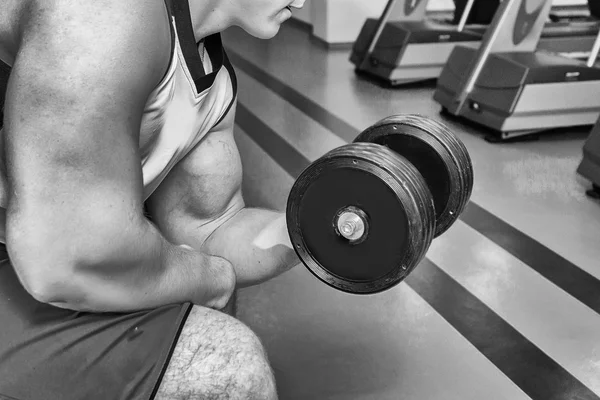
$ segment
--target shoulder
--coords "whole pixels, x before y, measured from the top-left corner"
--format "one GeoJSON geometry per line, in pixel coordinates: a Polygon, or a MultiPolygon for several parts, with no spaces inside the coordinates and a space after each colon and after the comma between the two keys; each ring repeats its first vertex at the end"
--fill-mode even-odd
{"type": "Polygon", "coordinates": [[[20,47],[28,46],[41,49],[49,46],[57,51],[56,56],[67,53],[81,59],[91,61],[95,58],[111,57],[128,66],[148,67],[162,70],[166,69],[170,55],[171,43],[170,24],[164,0],[98,0],[92,1],[70,0],[30,0],[21,15],[19,26],[21,41],[20,47]]]}
{"type": "MultiPolygon", "coordinates": [[[[44,26],[50,23],[57,24],[64,28],[81,27],[111,27],[116,28],[117,32],[128,30],[133,32],[135,28],[145,27],[157,29],[161,29],[161,20],[168,20],[164,0],[103,0],[91,1],[69,0],[28,0],[22,8],[21,14],[22,18],[21,23],[23,29],[35,29],[42,22],[44,26]]],[[[111,29],[102,33],[109,36],[114,34],[111,29]]]]}

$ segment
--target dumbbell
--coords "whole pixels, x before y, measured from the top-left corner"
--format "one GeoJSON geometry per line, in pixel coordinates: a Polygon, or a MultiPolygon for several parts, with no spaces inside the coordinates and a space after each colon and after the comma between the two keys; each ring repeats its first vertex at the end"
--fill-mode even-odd
{"type": "Polygon", "coordinates": [[[470,157],[463,143],[444,125],[432,119],[417,115],[394,115],[379,121],[361,132],[352,143],[333,149],[307,167],[296,180],[289,194],[286,210],[287,227],[291,242],[302,263],[320,280],[341,291],[359,294],[370,294],[387,290],[404,280],[423,259],[433,239],[448,230],[464,210],[471,195],[473,184],[473,169],[470,157]]]}

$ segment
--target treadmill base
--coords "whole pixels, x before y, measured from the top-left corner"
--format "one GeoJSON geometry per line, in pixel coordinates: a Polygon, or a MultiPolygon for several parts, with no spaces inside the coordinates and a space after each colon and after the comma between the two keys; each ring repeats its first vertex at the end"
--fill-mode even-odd
{"type": "Polygon", "coordinates": [[[590,189],[586,191],[586,195],[591,198],[598,200],[600,200],[600,186],[594,184],[591,189],[590,189]]]}
{"type": "Polygon", "coordinates": [[[536,141],[540,139],[540,135],[541,131],[535,130],[526,130],[528,131],[508,132],[501,132],[498,134],[489,134],[484,137],[485,141],[492,143],[508,143],[530,141],[536,141]]]}

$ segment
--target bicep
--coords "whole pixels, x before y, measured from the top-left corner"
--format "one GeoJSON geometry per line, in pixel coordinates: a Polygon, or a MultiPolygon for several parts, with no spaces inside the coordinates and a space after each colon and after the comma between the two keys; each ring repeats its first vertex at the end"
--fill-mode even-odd
{"type": "Polygon", "coordinates": [[[167,177],[149,198],[148,207],[153,220],[167,238],[174,242],[184,243],[191,237],[196,241],[201,242],[224,220],[244,207],[242,195],[242,163],[233,133],[236,104],[234,103],[225,118],[203,138],[201,142],[178,164],[170,172],[167,177]]]}
{"type": "MultiPolygon", "coordinates": [[[[144,65],[142,61],[154,59],[160,40],[154,43],[138,34],[131,24],[125,27],[118,19],[120,14],[92,2],[80,7],[62,5],[51,11],[40,9],[28,25],[10,77],[5,104],[5,127],[7,176],[11,190],[8,201],[7,238],[11,242],[26,234],[29,242],[51,237],[57,243],[61,237],[72,239],[77,233],[85,237],[90,226],[87,221],[102,221],[112,210],[130,213],[141,207],[141,170],[137,147],[140,118],[146,98],[159,72],[157,67],[144,65]]],[[[71,247],[75,243],[62,243],[71,247]]]]}

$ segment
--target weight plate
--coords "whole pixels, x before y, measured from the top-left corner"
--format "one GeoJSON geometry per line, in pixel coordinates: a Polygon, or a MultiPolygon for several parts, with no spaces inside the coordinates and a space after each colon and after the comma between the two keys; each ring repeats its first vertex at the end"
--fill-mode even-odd
{"type": "Polygon", "coordinates": [[[473,184],[473,169],[471,159],[465,146],[446,126],[432,119],[417,115],[395,115],[381,120],[365,130],[353,142],[363,142],[374,143],[388,147],[407,159],[415,166],[427,183],[433,197],[436,213],[436,219],[435,238],[445,232],[458,218],[463,211],[471,196],[473,184]]]}
{"type": "Polygon", "coordinates": [[[368,143],[356,143],[346,145],[333,150],[317,160],[304,170],[291,188],[286,211],[287,223],[291,241],[300,259],[315,276],[332,287],[349,293],[366,294],[380,292],[394,286],[403,280],[423,258],[433,238],[435,223],[435,213],[431,194],[419,173],[409,162],[385,147],[368,143]],[[357,230],[349,229],[346,237],[344,222],[357,223],[357,230]]]}

